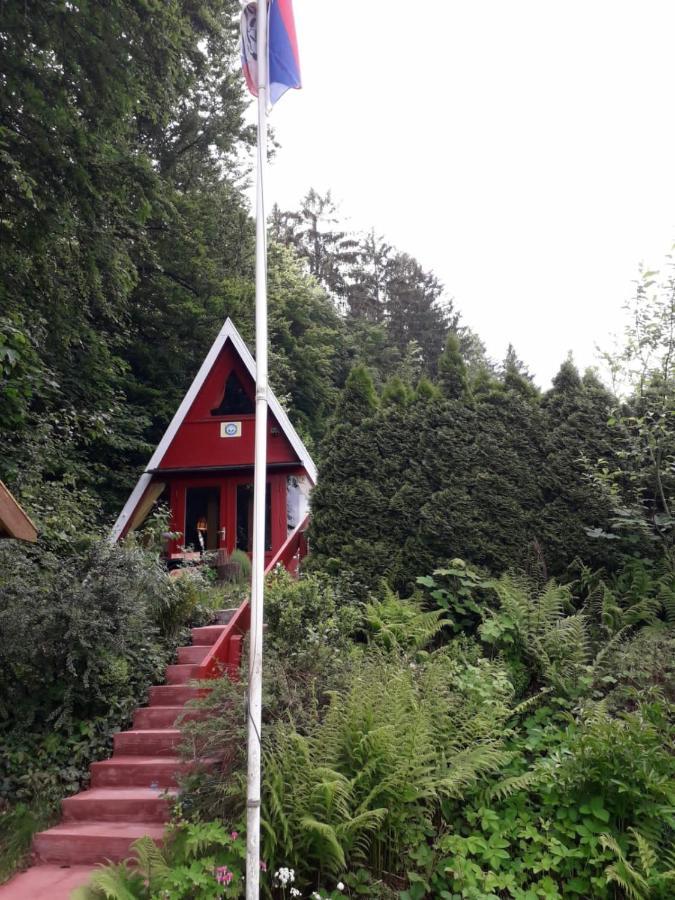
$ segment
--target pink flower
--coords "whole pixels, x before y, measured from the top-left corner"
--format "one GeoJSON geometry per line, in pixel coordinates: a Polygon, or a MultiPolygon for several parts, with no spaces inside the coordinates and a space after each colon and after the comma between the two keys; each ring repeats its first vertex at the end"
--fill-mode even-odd
{"type": "Polygon", "coordinates": [[[266,872],[267,870],[267,866],[265,861],[261,860],[260,861],[260,867],[261,871],[266,872]]]}
{"type": "Polygon", "coordinates": [[[230,835],[230,836],[232,840],[236,840],[238,838],[239,834],[237,831],[232,831],[230,835]]]}
{"type": "Polygon", "coordinates": [[[220,884],[229,885],[233,878],[233,873],[229,870],[227,866],[224,866],[216,868],[215,873],[216,881],[220,884]]]}

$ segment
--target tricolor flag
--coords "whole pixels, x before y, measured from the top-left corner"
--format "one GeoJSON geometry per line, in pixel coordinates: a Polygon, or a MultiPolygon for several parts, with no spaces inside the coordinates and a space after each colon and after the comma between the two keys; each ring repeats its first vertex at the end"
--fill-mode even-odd
{"type": "MultiPolygon", "coordinates": [[[[268,0],[268,45],[269,101],[271,106],[290,88],[301,88],[298,48],[291,0],[268,0]]],[[[257,39],[257,3],[251,2],[243,8],[241,20],[241,56],[243,73],[249,90],[254,96],[258,96],[257,39]]]]}

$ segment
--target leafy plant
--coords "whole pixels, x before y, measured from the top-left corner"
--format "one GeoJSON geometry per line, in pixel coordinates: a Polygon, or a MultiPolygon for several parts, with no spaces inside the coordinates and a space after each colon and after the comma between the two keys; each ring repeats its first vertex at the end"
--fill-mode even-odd
{"type": "Polygon", "coordinates": [[[160,897],[170,900],[213,900],[243,897],[243,875],[245,867],[245,840],[235,831],[229,831],[218,822],[196,823],[180,822],[170,828],[166,844],[161,847],[148,837],[142,837],[132,845],[133,857],[117,865],[108,865],[92,876],[88,886],[74,892],[74,900],[97,900],[102,897],[111,900],[143,900],[160,897]]]}
{"type": "Polygon", "coordinates": [[[13,874],[16,868],[24,862],[28,856],[33,836],[36,832],[48,827],[55,817],[55,810],[43,802],[30,807],[24,803],[18,803],[13,806],[0,802],[0,884],[13,874]]]}
{"type": "Polygon", "coordinates": [[[446,655],[433,656],[418,669],[410,668],[400,656],[385,657],[370,653],[354,671],[346,688],[333,694],[325,717],[308,736],[299,735],[292,726],[277,726],[265,757],[264,846],[268,858],[291,860],[307,882],[325,871],[337,873],[348,864],[367,861],[375,873],[400,869],[409,850],[431,834],[432,817],[444,797],[458,797],[484,773],[497,769],[506,761],[498,739],[499,725],[507,713],[498,700],[489,713],[482,702],[476,707],[466,699],[459,678],[449,685],[448,676],[459,671],[446,655]]]}
{"type": "Polygon", "coordinates": [[[655,898],[665,898],[672,895],[672,887],[675,882],[675,855],[671,847],[666,851],[664,863],[670,868],[663,870],[658,865],[659,849],[652,846],[648,840],[636,830],[631,828],[629,832],[632,839],[633,849],[632,860],[628,859],[626,853],[612,835],[603,834],[600,839],[603,847],[614,855],[615,861],[604,870],[608,882],[616,883],[631,900],[655,900],[655,898]]]}
{"type": "Polygon", "coordinates": [[[489,588],[489,582],[462,559],[453,559],[448,567],[435,569],[432,576],[421,576],[416,579],[417,584],[427,588],[430,596],[439,607],[447,612],[450,618],[450,624],[455,633],[473,633],[482,617],[483,609],[480,599],[481,589],[489,588]]]}
{"type": "Polygon", "coordinates": [[[113,547],[106,542],[90,544],[66,557],[5,541],[0,549],[0,733],[4,751],[0,758],[0,793],[7,797],[56,803],[65,792],[76,791],[86,776],[89,762],[109,751],[112,732],[126,722],[150,686],[161,678],[173,646],[162,643],[153,622],[152,610],[173,587],[155,558],[136,548],[113,547]]]}
{"type": "Polygon", "coordinates": [[[424,610],[421,598],[415,596],[404,601],[383,581],[380,598],[374,597],[365,605],[363,613],[363,629],[366,639],[388,650],[397,649],[411,651],[421,650],[428,646],[447,624],[442,618],[443,610],[424,610]]]}

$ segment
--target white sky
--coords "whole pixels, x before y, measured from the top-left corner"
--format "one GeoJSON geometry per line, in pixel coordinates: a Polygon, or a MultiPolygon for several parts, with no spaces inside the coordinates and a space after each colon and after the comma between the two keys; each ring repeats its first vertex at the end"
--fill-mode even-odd
{"type": "Polygon", "coordinates": [[[611,333],[621,329],[623,302],[630,296],[639,262],[658,269],[675,239],[675,51],[675,1],[666,0],[445,0],[293,0],[305,89],[284,96],[270,118],[281,146],[271,170],[266,193],[284,208],[294,208],[309,187],[331,191],[354,229],[374,227],[399,249],[409,252],[441,278],[465,321],[481,335],[493,357],[501,359],[510,340],[544,387],[570,349],[581,368],[596,362],[594,345],[609,346],[611,333]]]}

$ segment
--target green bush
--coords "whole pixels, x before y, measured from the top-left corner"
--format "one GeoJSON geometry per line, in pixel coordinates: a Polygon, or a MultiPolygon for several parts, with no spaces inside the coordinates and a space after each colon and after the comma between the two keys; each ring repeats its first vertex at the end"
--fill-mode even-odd
{"type": "Polygon", "coordinates": [[[12,806],[0,802],[0,885],[9,878],[19,866],[27,860],[33,836],[37,832],[49,826],[54,818],[54,810],[42,803],[37,803],[30,807],[22,802],[12,806]]]}
{"type": "Polygon", "coordinates": [[[174,646],[160,640],[153,614],[173,588],[159,561],[138,548],[113,546],[106,542],[90,543],[61,557],[42,549],[5,541],[0,550],[0,797],[57,801],[65,793],[77,790],[87,775],[88,763],[110,750],[111,732],[127,722],[134,708],[145,700],[148,686],[161,680],[174,646]]]}
{"type": "Polygon", "coordinates": [[[339,657],[346,654],[350,646],[350,637],[360,621],[360,610],[353,605],[351,594],[338,579],[321,574],[305,574],[296,580],[284,569],[280,567],[266,579],[265,618],[268,628],[267,645],[300,669],[308,671],[330,668],[339,663],[339,657]]]}
{"type": "Polygon", "coordinates": [[[162,637],[171,641],[176,641],[180,638],[185,640],[189,639],[187,634],[182,634],[185,629],[206,624],[213,620],[215,611],[223,608],[224,590],[215,585],[211,579],[200,569],[185,568],[178,576],[166,580],[165,588],[160,594],[152,596],[149,610],[153,621],[162,637]]]}

